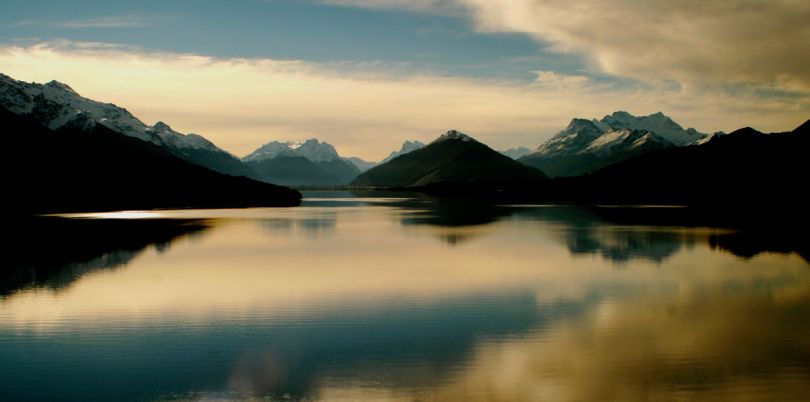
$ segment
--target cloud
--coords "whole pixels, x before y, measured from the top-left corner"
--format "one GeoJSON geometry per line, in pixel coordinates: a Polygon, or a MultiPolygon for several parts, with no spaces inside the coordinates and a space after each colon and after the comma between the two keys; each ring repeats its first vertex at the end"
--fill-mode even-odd
{"type": "Polygon", "coordinates": [[[559,73],[552,71],[544,71],[535,71],[536,75],[535,83],[542,86],[561,87],[570,88],[581,87],[589,83],[589,79],[587,76],[577,75],[568,75],[559,73]]]}
{"type": "Polygon", "coordinates": [[[320,0],[319,2],[323,4],[342,6],[376,9],[392,9],[434,13],[450,16],[457,16],[464,15],[466,11],[464,7],[453,0],[320,0]]]}
{"type": "Polygon", "coordinates": [[[737,0],[721,1],[687,0],[674,1],[666,0],[459,0],[410,2],[402,0],[333,0],[342,4],[375,8],[399,8],[424,12],[443,13],[454,6],[466,8],[478,31],[520,33],[527,34],[556,52],[582,54],[588,58],[594,71],[653,82],[674,81],[687,88],[734,85],[752,85],[789,91],[810,91],[810,8],[810,2],[793,0],[737,0]]]}
{"type": "Polygon", "coordinates": [[[149,18],[142,16],[102,16],[93,18],[59,21],[26,20],[15,23],[14,26],[18,27],[29,26],[49,26],[76,29],[99,28],[132,28],[153,26],[154,18],[149,18]]]}
{"type": "Polygon", "coordinates": [[[710,85],[717,83],[750,83],[776,86],[788,89],[810,89],[810,24],[810,3],[792,0],[686,1],[589,0],[573,2],[568,0],[460,0],[473,10],[477,27],[486,31],[522,32],[551,44],[557,51],[587,54],[599,69],[607,73],[653,81],[674,80],[687,84],[710,85]]]}
{"type": "Polygon", "coordinates": [[[27,45],[0,45],[0,71],[19,80],[45,82],[54,79],[68,83],[83,96],[124,106],[148,124],[163,120],[182,132],[198,132],[234,154],[243,155],[271,140],[301,140],[314,137],[333,143],[341,154],[379,160],[407,139],[429,141],[448,129],[459,129],[500,150],[519,145],[536,146],[576,117],[599,117],[621,108],[640,115],[662,110],[681,123],[706,131],[729,130],[748,125],[764,130],[788,130],[805,120],[810,113],[809,98],[763,95],[758,89],[742,88],[732,94],[681,90],[668,86],[606,84],[556,72],[542,71],[534,83],[470,79],[408,72],[407,67],[377,63],[356,64],[350,63],[326,64],[270,59],[217,58],[202,55],[159,52],[104,43],[58,41],[27,45]]]}

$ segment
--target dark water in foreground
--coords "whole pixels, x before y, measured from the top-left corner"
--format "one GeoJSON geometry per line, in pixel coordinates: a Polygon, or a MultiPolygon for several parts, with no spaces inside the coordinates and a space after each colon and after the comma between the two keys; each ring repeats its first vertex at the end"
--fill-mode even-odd
{"type": "Polygon", "coordinates": [[[312,194],[300,208],[186,211],[133,214],[103,214],[87,219],[49,219],[6,229],[23,233],[8,245],[0,289],[0,400],[390,400],[487,401],[806,400],[810,394],[810,266],[807,253],[767,234],[752,234],[713,227],[649,226],[641,219],[650,209],[580,208],[557,206],[500,207],[467,202],[385,198],[353,198],[347,194],[312,194]]]}

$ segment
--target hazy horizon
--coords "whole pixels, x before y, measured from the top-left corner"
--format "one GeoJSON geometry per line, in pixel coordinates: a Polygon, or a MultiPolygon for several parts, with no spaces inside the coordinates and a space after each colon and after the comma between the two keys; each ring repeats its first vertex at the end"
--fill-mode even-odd
{"type": "Polygon", "coordinates": [[[810,44],[806,39],[810,5],[788,1],[703,3],[645,2],[643,8],[628,0],[588,2],[586,8],[560,1],[399,0],[247,1],[178,1],[146,4],[130,1],[27,2],[12,0],[0,4],[0,71],[18,80],[42,82],[57,80],[68,84],[84,97],[125,107],[149,125],[162,120],[181,133],[199,133],[239,157],[270,141],[302,141],[313,137],[333,144],[341,155],[379,161],[407,140],[431,141],[450,128],[465,132],[496,149],[538,146],[575,117],[598,118],[621,109],[640,116],[662,111],[683,126],[710,133],[750,126],[765,132],[791,130],[810,117],[810,44]]]}

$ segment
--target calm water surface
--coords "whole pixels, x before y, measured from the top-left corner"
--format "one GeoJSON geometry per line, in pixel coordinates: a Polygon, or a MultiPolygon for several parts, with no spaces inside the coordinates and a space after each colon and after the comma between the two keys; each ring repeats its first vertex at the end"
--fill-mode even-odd
{"type": "Polygon", "coordinates": [[[651,208],[580,208],[560,206],[496,206],[469,202],[340,193],[310,193],[302,207],[283,209],[199,210],[84,215],[13,223],[5,229],[18,234],[8,245],[0,289],[0,400],[397,400],[486,401],[807,400],[810,395],[810,268],[807,252],[764,235],[708,226],[648,225],[645,216],[668,214],[651,208]]]}

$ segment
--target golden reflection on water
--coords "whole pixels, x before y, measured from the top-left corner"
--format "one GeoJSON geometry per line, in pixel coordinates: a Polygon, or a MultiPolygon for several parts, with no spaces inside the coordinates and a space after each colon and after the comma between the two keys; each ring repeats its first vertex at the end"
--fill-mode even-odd
{"type": "MultiPolygon", "coordinates": [[[[0,299],[0,330],[57,337],[62,332],[116,325],[195,325],[214,328],[238,318],[247,321],[289,320],[314,323],[338,310],[363,323],[364,314],[385,316],[394,305],[407,305],[418,311],[461,300],[480,313],[480,325],[499,319],[497,303],[525,293],[542,318],[527,326],[518,326],[472,336],[469,348],[438,371],[424,350],[404,360],[332,363],[313,370],[310,387],[291,398],[312,397],[327,400],[540,400],[563,401],[618,400],[803,400],[810,386],[810,266],[795,254],[763,253],[747,260],[709,247],[707,237],[718,229],[669,229],[605,224],[579,229],[565,223],[508,217],[484,224],[448,226],[407,222],[421,211],[374,206],[352,206],[262,210],[161,212],[163,217],[208,218],[211,229],[176,241],[167,248],[151,247],[118,269],[87,272],[61,291],[43,288],[23,289],[0,299]]],[[[225,389],[193,390],[224,399],[271,395],[290,381],[290,358],[269,349],[230,359],[225,389]]],[[[441,336],[443,325],[422,323],[419,315],[401,317],[436,333],[423,336],[441,336]]],[[[448,308],[447,327],[453,327],[453,308],[448,308]]],[[[367,320],[371,332],[378,321],[367,320]]]]}

